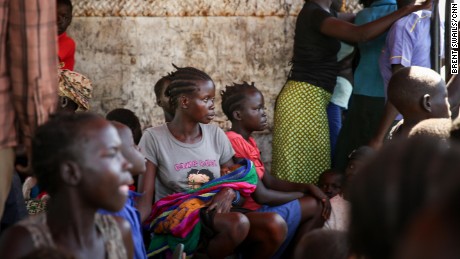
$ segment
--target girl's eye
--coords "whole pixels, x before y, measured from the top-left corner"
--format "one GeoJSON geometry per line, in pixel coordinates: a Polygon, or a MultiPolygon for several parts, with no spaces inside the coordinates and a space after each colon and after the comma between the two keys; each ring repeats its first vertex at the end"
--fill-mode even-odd
{"type": "Polygon", "coordinates": [[[112,158],[114,158],[121,154],[120,150],[116,149],[116,150],[114,149],[109,151],[105,154],[105,157],[112,158]]]}
{"type": "Polygon", "coordinates": [[[204,102],[208,102],[209,99],[208,98],[204,98],[203,100],[204,102]]]}
{"type": "Polygon", "coordinates": [[[117,156],[117,153],[115,152],[109,152],[111,153],[107,153],[105,156],[109,158],[113,158],[117,156]]]}

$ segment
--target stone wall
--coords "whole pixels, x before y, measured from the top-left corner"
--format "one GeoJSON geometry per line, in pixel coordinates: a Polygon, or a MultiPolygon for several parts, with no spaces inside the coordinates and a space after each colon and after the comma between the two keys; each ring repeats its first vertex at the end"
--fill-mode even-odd
{"type": "Polygon", "coordinates": [[[225,129],[229,127],[229,123],[221,111],[219,91],[230,82],[253,81],[264,94],[270,126],[264,133],[259,134],[256,139],[261,146],[264,161],[270,168],[271,154],[271,136],[274,104],[278,93],[285,82],[289,68],[288,64],[292,54],[293,37],[296,15],[303,4],[303,0],[187,0],[117,0],[102,0],[98,1],[82,0],[74,0],[74,18],[67,32],[77,43],[76,63],[75,70],[88,76],[93,81],[94,91],[91,106],[93,111],[104,114],[115,108],[123,107],[133,110],[140,118],[143,126],[158,125],[163,122],[162,110],[156,106],[153,86],[160,77],[173,70],[172,63],[181,66],[193,66],[205,71],[213,78],[217,88],[217,115],[215,122],[225,129]]]}

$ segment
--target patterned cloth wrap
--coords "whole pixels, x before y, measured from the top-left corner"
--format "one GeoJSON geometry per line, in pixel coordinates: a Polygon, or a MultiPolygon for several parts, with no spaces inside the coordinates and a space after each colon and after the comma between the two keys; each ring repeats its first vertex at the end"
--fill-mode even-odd
{"type": "Polygon", "coordinates": [[[238,167],[230,173],[215,179],[205,184],[200,188],[170,195],[158,201],[153,205],[151,215],[147,220],[145,225],[148,229],[149,233],[154,233],[147,253],[148,257],[158,256],[162,253],[175,248],[177,244],[182,243],[185,247],[184,251],[191,256],[196,250],[199,244],[201,229],[201,225],[199,213],[201,208],[205,207],[215,194],[219,192],[222,188],[227,187],[240,192],[241,195],[246,197],[250,195],[256,188],[258,177],[253,164],[250,160],[246,159],[240,162],[238,167]]]}
{"type": "Polygon", "coordinates": [[[64,69],[59,69],[59,90],[58,95],[64,97],[68,98],[75,102],[78,106],[78,110],[83,111],[89,110],[89,101],[92,96],[92,82],[85,76],[76,72],[70,70],[64,69]]]}

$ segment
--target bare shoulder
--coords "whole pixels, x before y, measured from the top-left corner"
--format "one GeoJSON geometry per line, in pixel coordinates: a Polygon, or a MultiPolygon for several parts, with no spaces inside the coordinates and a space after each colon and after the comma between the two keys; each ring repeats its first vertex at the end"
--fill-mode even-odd
{"type": "Polygon", "coordinates": [[[32,239],[31,234],[24,226],[16,225],[11,227],[3,233],[0,239],[0,258],[11,258],[9,259],[21,258],[27,255],[35,250],[34,244],[32,239]]]}
{"type": "Polygon", "coordinates": [[[125,246],[128,258],[129,259],[133,258],[134,254],[133,240],[130,223],[126,220],[120,217],[114,216],[115,221],[117,224],[120,230],[122,236],[123,242],[125,246]]]}
{"type": "Polygon", "coordinates": [[[122,218],[117,216],[113,216],[113,217],[119,228],[123,236],[126,234],[131,234],[131,227],[128,221],[122,218]]]}

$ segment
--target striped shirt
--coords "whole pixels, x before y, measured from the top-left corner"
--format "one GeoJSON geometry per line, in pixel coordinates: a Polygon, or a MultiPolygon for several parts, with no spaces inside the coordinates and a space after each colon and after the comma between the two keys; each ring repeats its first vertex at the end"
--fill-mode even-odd
{"type": "Polygon", "coordinates": [[[0,148],[6,148],[13,147],[20,143],[30,147],[31,139],[36,127],[47,120],[49,114],[55,110],[57,97],[57,43],[56,2],[49,0],[37,0],[33,1],[19,0],[0,0],[0,122],[0,148]]]}

